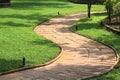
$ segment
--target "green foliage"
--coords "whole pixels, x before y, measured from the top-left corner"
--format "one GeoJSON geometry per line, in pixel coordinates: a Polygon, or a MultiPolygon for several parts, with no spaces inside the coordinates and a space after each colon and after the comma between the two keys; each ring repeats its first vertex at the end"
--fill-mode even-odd
{"type": "MultiPolygon", "coordinates": [[[[106,0],[105,6],[107,11],[108,19],[108,24],[114,23],[112,22],[118,23],[120,19],[119,16],[120,18],[120,2],[117,2],[120,0],[106,0]],[[115,20],[115,18],[116,18],[116,19],[115,20]]],[[[106,20],[107,20],[107,19],[106,18],[106,20]]]]}
{"type": "Polygon", "coordinates": [[[118,24],[120,23],[120,2],[119,2],[115,4],[113,8],[113,15],[112,20],[115,20],[115,23],[118,24]]]}
{"type": "Polygon", "coordinates": [[[120,14],[120,2],[119,2],[115,4],[113,8],[114,14],[114,15],[119,14],[120,14]]]}
{"type": "Polygon", "coordinates": [[[120,2],[120,0],[116,0],[116,2],[120,2]]]}

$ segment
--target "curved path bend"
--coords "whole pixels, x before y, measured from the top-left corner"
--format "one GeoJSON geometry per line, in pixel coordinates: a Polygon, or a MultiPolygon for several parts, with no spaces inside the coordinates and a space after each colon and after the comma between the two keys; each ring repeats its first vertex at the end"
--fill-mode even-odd
{"type": "Polygon", "coordinates": [[[80,14],[75,14],[59,18],[54,18],[49,21],[42,24],[36,27],[34,30],[36,33],[43,36],[57,44],[63,49],[62,54],[62,56],[56,61],[49,65],[32,69],[27,70],[13,73],[1,76],[0,75],[0,80],[79,80],[99,75],[105,73],[109,71],[115,66],[117,62],[115,52],[110,48],[100,43],[95,41],[79,35],[72,32],[69,28],[76,22],[81,18],[84,16],[86,16],[86,14],[82,13],[78,13],[80,14]]]}

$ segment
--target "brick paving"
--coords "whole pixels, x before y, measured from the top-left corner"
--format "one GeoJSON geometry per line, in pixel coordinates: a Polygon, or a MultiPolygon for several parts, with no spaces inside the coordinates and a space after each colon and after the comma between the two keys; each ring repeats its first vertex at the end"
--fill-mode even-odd
{"type": "Polygon", "coordinates": [[[95,41],[79,35],[72,32],[69,28],[76,22],[81,18],[84,16],[86,16],[86,14],[82,13],[78,13],[80,14],[75,14],[59,18],[54,18],[49,21],[42,24],[36,27],[34,30],[37,34],[41,35],[59,45],[63,50],[62,52],[63,54],[58,60],[49,65],[32,69],[22,71],[9,74],[0,76],[0,80],[79,80],[94,76],[96,76],[105,73],[109,71],[115,66],[117,62],[115,52],[110,48],[100,43],[95,41]]]}

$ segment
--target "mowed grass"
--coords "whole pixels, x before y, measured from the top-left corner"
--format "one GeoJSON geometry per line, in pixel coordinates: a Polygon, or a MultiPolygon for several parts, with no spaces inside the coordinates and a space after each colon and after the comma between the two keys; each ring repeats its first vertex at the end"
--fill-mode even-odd
{"type": "MultiPolygon", "coordinates": [[[[37,35],[33,30],[35,27],[35,26],[48,20],[53,17],[57,17],[57,15],[58,11],[59,11],[61,15],[65,15],[73,13],[82,12],[87,11],[87,6],[85,5],[75,4],[68,2],[64,0],[12,0],[12,4],[11,7],[7,8],[0,8],[0,72],[3,72],[19,68],[22,66],[22,57],[25,56],[26,58],[26,65],[28,66],[32,66],[44,63],[56,57],[58,54],[60,50],[58,46],[50,41],[41,36],[37,35]]],[[[92,11],[104,10],[104,6],[102,5],[94,5],[92,9],[92,11]]]]}
{"type": "MultiPolygon", "coordinates": [[[[92,38],[93,39],[95,39],[101,41],[110,45],[116,48],[116,49],[118,53],[119,56],[120,54],[120,36],[113,33],[113,32],[106,30],[105,26],[104,26],[100,24],[101,20],[105,18],[106,16],[106,14],[104,13],[97,13],[99,14],[94,14],[93,13],[92,18],[88,19],[90,18],[85,18],[81,19],[78,23],[78,30],[76,31],[76,25],[73,26],[72,29],[78,33],[92,38]]],[[[120,65],[118,65],[118,67],[114,69],[109,73],[103,76],[96,78],[90,80],[120,80],[120,75],[119,77],[120,73],[120,65]]]]}

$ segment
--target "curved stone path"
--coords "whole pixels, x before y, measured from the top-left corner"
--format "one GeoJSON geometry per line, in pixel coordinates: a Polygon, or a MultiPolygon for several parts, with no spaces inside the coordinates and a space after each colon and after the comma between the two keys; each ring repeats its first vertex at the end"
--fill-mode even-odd
{"type": "Polygon", "coordinates": [[[49,21],[42,24],[36,27],[34,30],[37,34],[41,35],[54,42],[55,43],[57,43],[63,50],[62,52],[63,54],[58,60],[49,65],[32,69],[27,70],[13,73],[1,76],[0,75],[0,80],[79,80],[94,76],[96,76],[107,72],[111,70],[117,62],[115,53],[114,52],[112,49],[102,44],[87,38],[71,32],[69,28],[82,17],[87,15],[83,13],[78,13],[80,14],[75,14],[64,17],[58,18],[54,18],[49,21]]]}

